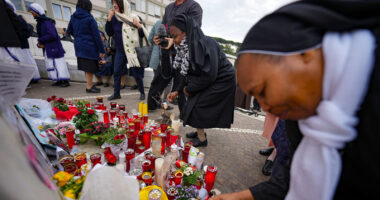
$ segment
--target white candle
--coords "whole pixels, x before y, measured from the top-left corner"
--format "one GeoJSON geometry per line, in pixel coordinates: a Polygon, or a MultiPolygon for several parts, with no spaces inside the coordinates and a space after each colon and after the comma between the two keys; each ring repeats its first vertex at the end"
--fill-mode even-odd
{"type": "Polygon", "coordinates": [[[180,120],[172,120],[172,128],[174,131],[174,132],[178,134],[179,133],[180,125],[180,120]]]}
{"type": "Polygon", "coordinates": [[[164,163],[164,159],[162,158],[157,158],[155,161],[155,181],[158,185],[158,186],[162,187],[163,185],[163,183],[162,170],[161,170],[164,163]]]}

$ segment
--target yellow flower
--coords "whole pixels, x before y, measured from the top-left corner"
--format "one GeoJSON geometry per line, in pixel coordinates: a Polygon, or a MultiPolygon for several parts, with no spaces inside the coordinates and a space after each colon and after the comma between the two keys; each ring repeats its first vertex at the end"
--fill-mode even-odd
{"type": "Polygon", "coordinates": [[[65,184],[74,176],[64,171],[59,171],[61,172],[57,172],[53,177],[53,179],[58,181],[58,186],[61,187],[65,185],[65,184]]]}
{"type": "Polygon", "coordinates": [[[73,189],[71,189],[66,191],[65,190],[64,196],[72,199],[76,199],[75,194],[73,189]]]}
{"type": "Polygon", "coordinates": [[[38,128],[39,130],[43,130],[44,128],[44,126],[43,125],[39,125],[38,128]]]}

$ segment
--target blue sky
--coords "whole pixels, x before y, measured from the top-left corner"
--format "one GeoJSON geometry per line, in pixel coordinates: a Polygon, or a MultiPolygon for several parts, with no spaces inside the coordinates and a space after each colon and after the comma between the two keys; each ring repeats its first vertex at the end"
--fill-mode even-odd
{"type": "Polygon", "coordinates": [[[286,4],[296,0],[195,0],[202,6],[203,10],[203,22],[202,28],[206,35],[221,37],[225,39],[241,42],[244,38],[249,29],[260,19],[267,14],[271,13],[278,8],[286,4]]]}

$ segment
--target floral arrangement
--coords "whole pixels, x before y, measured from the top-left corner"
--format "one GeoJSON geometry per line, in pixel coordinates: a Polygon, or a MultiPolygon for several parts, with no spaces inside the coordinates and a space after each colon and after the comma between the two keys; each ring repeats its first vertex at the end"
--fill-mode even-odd
{"type": "Polygon", "coordinates": [[[65,197],[72,199],[79,199],[81,191],[83,187],[84,182],[86,178],[86,176],[82,176],[78,179],[74,179],[74,176],[64,171],[58,171],[53,177],[53,179],[57,181],[57,184],[65,197]]]}
{"type": "Polygon", "coordinates": [[[195,169],[196,168],[188,165],[183,167],[180,170],[184,172],[183,181],[184,185],[194,185],[201,184],[202,182],[203,172],[199,170],[195,169]]]}
{"type": "Polygon", "coordinates": [[[54,128],[56,135],[60,140],[62,138],[60,137],[65,137],[66,132],[68,132],[74,130],[75,130],[75,126],[72,123],[68,122],[63,122],[59,124],[54,128]]]}
{"type": "Polygon", "coordinates": [[[105,142],[105,138],[103,136],[105,133],[110,127],[109,123],[97,122],[93,122],[89,125],[91,126],[87,129],[84,129],[85,134],[80,134],[79,136],[81,144],[87,142],[88,139],[90,139],[94,140],[97,145],[100,146],[105,142]]]}
{"type": "Polygon", "coordinates": [[[177,186],[178,192],[178,194],[175,199],[178,200],[187,200],[196,199],[198,196],[198,191],[195,186],[177,186]]]}
{"type": "Polygon", "coordinates": [[[103,136],[105,140],[106,143],[116,145],[120,144],[124,141],[126,137],[124,133],[123,134],[123,129],[110,128],[106,130],[104,136],[103,136]]]}
{"type": "Polygon", "coordinates": [[[68,105],[66,104],[66,100],[63,98],[58,98],[54,95],[48,98],[47,99],[48,102],[51,102],[52,106],[59,109],[61,111],[68,111],[69,109],[68,105]]]}
{"type": "Polygon", "coordinates": [[[87,132],[90,134],[88,135],[102,135],[106,129],[108,129],[110,127],[109,123],[97,122],[92,122],[90,125],[90,127],[87,132]]]}
{"type": "Polygon", "coordinates": [[[95,110],[91,109],[86,106],[87,102],[88,101],[77,101],[76,104],[77,110],[78,108],[78,113],[74,119],[73,120],[77,129],[82,130],[87,130],[88,131],[90,127],[92,122],[96,122],[98,120],[98,116],[95,114],[95,110]]]}

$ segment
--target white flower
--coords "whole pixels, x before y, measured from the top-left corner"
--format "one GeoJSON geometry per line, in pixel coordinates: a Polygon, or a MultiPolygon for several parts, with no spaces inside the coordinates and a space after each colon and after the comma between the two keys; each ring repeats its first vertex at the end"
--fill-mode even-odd
{"type": "Polygon", "coordinates": [[[184,174],[187,176],[189,176],[193,174],[193,169],[191,167],[187,167],[184,171],[184,174]]]}

